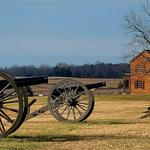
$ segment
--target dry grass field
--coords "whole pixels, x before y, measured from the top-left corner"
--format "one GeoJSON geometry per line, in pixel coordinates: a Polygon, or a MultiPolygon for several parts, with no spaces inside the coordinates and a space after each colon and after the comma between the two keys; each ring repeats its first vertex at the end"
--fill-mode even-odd
{"type": "MultiPolygon", "coordinates": [[[[87,120],[82,123],[73,124],[65,123],[61,123],[55,120],[48,112],[30,120],[26,122],[14,133],[7,138],[1,139],[0,144],[0,150],[81,150],[79,149],[86,150],[146,150],[150,149],[150,119],[138,119],[150,104],[150,95],[144,96],[117,95],[104,95],[95,97],[96,100],[94,112],[92,114],[87,120]]],[[[38,108],[46,102],[46,97],[39,97],[37,103],[31,108],[34,109],[38,108]]]]}
{"type": "MultiPolygon", "coordinates": [[[[95,78],[74,78],[72,79],[78,80],[84,84],[87,84],[101,82],[106,81],[107,85],[106,88],[117,88],[120,81],[122,81],[122,79],[111,79],[95,78]]],[[[63,77],[49,77],[48,84],[43,84],[32,86],[33,91],[42,90],[48,90],[53,87],[56,83],[64,79],[67,79],[63,77]]]]}

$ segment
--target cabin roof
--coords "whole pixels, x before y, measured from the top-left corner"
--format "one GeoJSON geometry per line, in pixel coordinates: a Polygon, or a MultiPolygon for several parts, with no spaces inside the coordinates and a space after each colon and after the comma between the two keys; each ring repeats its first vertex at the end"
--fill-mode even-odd
{"type": "Polygon", "coordinates": [[[129,62],[131,63],[144,53],[146,52],[150,54],[150,50],[145,49],[142,51],[129,62]]]}

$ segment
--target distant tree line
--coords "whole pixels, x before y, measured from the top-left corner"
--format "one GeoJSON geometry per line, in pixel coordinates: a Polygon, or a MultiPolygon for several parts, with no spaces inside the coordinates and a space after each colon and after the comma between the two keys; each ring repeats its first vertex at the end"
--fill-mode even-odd
{"type": "Polygon", "coordinates": [[[56,66],[42,65],[38,67],[32,66],[34,65],[26,66],[21,66],[15,65],[11,67],[8,67],[0,68],[1,71],[4,71],[16,76],[37,76],[44,75],[53,76],[72,77],[81,77],[100,78],[121,78],[124,74],[125,73],[130,71],[130,67],[129,64],[120,64],[102,63],[98,62],[94,64],[75,65],[70,65],[63,63],[58,63],[56,66]]]}

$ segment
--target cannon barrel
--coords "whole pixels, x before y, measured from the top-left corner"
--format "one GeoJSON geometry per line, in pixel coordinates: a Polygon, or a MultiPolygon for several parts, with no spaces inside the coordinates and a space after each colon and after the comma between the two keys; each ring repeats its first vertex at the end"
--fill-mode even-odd
{"type": "Polygon", "coordinates": [[[88,90],[90,90],[98,88],[105,86],[106,86],[106,82],[101,82],[97,83],[89,84],[85,85],[86,86],[88,90]]]}
{"type": "MultiPolygon", "coordinates": [[[[33,76],[35,77],[29,77],[15,78],[14,80],[17,86],[20,87],[34,85],[45,83],[48,83],[48,76],[39,76],[41,77],[37,76],[38,77],[33,76]]],[[[8,85],[9,84],[7,80],[0,80],[0,89],[2,89],[8,85]]],[[[11,85],[7,87],[7,88],[11,88],[11,85]]]]}
{"type": "MultiPolygon", "coordinates": [[[[81,92],[85,90],[80,86],[73,86],[73,85],[70,87],[62,88],[54,89],[53,94],[53,95],[58,96],[61,94],[59,93],[63,93],[63,92],[71,89],[72,90],[78,89],[75,91],[77,92],[81,92]]],[[[98,82],[100,83],[87,84],[83,85],[89,90],[90,90],[98,88],[105,86],[106,86],[106,82],[98,82]]]]}
{"type": "MultiPolygon", "coordinates": [[[[89,90],[90,90],[98,88],[105,86],[106,86],[106,82],[98,82],[100,83],[87,84],[83,85],[89,90]]],[[[73,89],[73,90],[77,88],[78,93],[79,92],[83,91],[83,88],[81,86],[77,87],[78,86],[72,86],[71,89],[73,89]]],[[[66,87],[66,89],[67,89],[67,88],[66,87]]]]}
{"type": "Polygon", "coordinates": [[[16,84],[18,87],[27,86],[40,84],[44,83],[48,83],[48,76],[41,76],[39,77],[31,77],[21,78],[15,79],[16,84]]]}

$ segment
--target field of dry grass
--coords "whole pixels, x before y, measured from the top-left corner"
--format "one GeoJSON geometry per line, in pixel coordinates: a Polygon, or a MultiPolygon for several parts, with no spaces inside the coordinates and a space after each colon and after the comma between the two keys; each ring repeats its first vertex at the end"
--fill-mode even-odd
{"type": "MultiPolygon", "coordinates": [[[[88,84],[93,83],[101,82],[105,81],[107,84],[105,88],[117,88],[119,84],[120,81],[122,81],[122,79],[111,79],[95,78],[74,78],[72,79],[78,80],[84,84],[88,84]]],[[[47,91],[53,87],[56,83],[64,79],[67,79],[63,77],[49,77],[48,84],[43,84],[32,86],[32,90],[35,91],[41,91],[45,90],[47,91]]]]}
{"type": "MultiPolygon", "coordinates": [[[[138,119],[150,104],[150,95],[144,96],[117,95],[104,95],[95,97],[96,101],[94,112],[92,114],[85,122],[76,124],[62,123],[55,120],[48,112],[38,117],[32,119],[24,123],[17,131],[7,138],[1,139],[0,144],[0,150],[37,150],[80,150],[78,149],[87,150],[146,150],[150,149],[150,119],[138,119]]],[[[33,109],[39,108],[46,101],[46,97],[40,97],[39,101],[34,105],[33,109]]]]}

